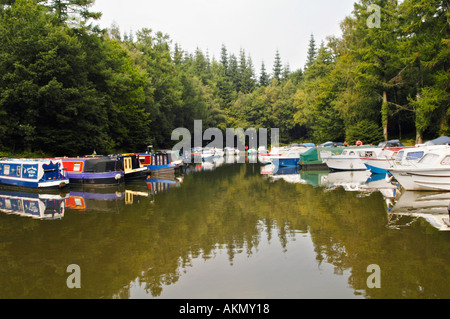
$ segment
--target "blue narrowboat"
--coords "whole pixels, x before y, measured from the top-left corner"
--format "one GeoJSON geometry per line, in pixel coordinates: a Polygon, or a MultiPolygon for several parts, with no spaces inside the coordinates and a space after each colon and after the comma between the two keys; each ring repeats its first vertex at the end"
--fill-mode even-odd
{"type": "Polygon", "coordinates": [[[71,185],[107,186],[120,184],[124,182],[124,173],[118,160],[110,157],[103,156],[101,157],[68,158],[63,158],[62,161],[66,175],[69,178],[71,185]]]}
{"type": "Polygon", "coordinates": [[[67,186],[69,183],[69,179],[64,173],[62,161],[57,159],[5,159],[0,161],[0,184],[20,187],[46,189],[47,188],[61,188],[67,186]]]}
{"type": "Polygon", "coordinates": [[[178,165],[171,163],[168,153],[159,152],[157,153],[150,153],[138,154],[138,158],[142,165],[148,167],[149,171],[153,173],[174,172],[178,165]]]}

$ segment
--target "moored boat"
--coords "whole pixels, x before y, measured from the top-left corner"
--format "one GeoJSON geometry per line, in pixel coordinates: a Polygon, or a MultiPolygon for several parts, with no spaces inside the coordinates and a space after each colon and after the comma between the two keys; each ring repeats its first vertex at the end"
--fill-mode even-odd
{"type": "Polygon", "coordinates": [[[71,185],[82,185],[99,186],[116,185],[124,182],[124,173],[117,158],[102,156],[100,157],[67,158],[62,158],[62,161],[66,175],[69,178],[71,185]]]}
{"type": "Polygon", "coordinates": [[[280,155],[270,156],[270,160],[274,165],[282,167],[297,166],[299,165],[300,155],[305,152],[312,148],[311,146],[306,146],[302,144],[292,144],[287,147],[282,151],[280,155]]]}
{"type": "Polygon", "coordinates": [[[143,166],[147,167],[151,174],[167,174],[165,173],[173,174],[178,165],[170,163],[170,158],[168,153],[164,152],[157,152],[155,153],[146,153],[138,154],[139,161],[143,166]]]}
{"type": "Polygon", "coordinates": [[[383,149],[375,147],[362,147],[351,148],[343,150],[341,154],[337,155],[323,156],[322,159],[329,168],[331,170],[368,170],[361,158],[370,158],[375,157],[379,155],[383,149]]]}
{"type": "Polygon", "coordinates": [[[389,171],[405,190],[439,190],[450,191],[450,146],[445,146],[443,147],[435,147],[424,155],[417,163],[401,164],[395,166],[389,169],[389,171]]]}
{"type": "Polygon", "coordinates": [[[62,160],[57,159],[5,159],[0,161],[0,184],[20,187],[46,189],[47,188],[61,188],[67,186],[70,182],[68,177],[64,173],[62,160]]]}
{"type": "Polygon", "coordinates": [[[343,147],[313,147],[308,150],[300,155],[299,166],[304,170],[321,170],[328,169],[328,166],[324,162],[322,158],[340,154],[347,148],[343,147]]]}
{"type": "Polygon", "coordinates": [[[121,154],[112,157],[117,159],[119,163],[119,168],[124,171],[124,177],[125,181],[129,180],[138,179],[145,179],[149,173],[149,168],[141,164],[139,160],[139,156],[135,154],[121,154]]]}

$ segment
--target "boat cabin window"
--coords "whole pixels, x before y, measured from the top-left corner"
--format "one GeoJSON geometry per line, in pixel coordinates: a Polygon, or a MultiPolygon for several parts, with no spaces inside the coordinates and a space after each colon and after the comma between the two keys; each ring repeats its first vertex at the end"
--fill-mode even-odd
{"type": "Polygon", "coordinates": [[[364,152],[360,152],[360,156],[363,157],[373,157],[373,152],[371,151],[366,151],[364,152]]]}
{"type": "Polygon", "coordinates": [[[351,151],[350,150],[349,155],[355,155],[355,152],[351,151]]]}
{"type": "Polygon", "coordinates": [[[345,149],[342,153],[342,155],[347,155],[347,151],[345,149]]]}
{"type": "Polygon", "coordinates": [[[16,176],[20,177],[21,175],[21,165],[18,165],[16,172],[16,176]]]}
{"type": "Polygon", "coordinates": [[[95,160],[87,160],[85,163],[85,172],[107,172],[116,171],[117,169],[117,165],[115,160],[114,160],[93,159],[95,160]]]}
{"type": "Polygon", "coordinates": [[[439,155],[431,153],[429,153],[424,156],[424,157],[420,159],[419,163],[427,164],[431,164],[435,162],[438,159],[439,155]]]}
{"type": "Polygon", "coordinates": [[[9,175],[10,173],[10,165],[4,165],[3,170],[3,174],[5,175],[9,175]]]}
{"type": "Polygon", "coordinates": [[[74,163],[73,170],[74,172],[78,172],[81,171],[81,163],[74,163]]]}
{"type": "Polygon", "coordinates": [[[404,155],[404,151],[400,151],[397,156],[396,161],[400,161],[398,162],[402,161],[403,155],[404,155]]]}
{"type": "Polygon", "coordinates": [[[450,165],[450,155],[446,155],[448,156],[445,156],[443,160],[441,162],[442,165],[450,165]]]}
{"type": "Polygon", "coordinates": [[[418,152],[411,152],[407,153],[406,160],[418,160],[423,157],[424,152],[422,151],[418,152]]]}

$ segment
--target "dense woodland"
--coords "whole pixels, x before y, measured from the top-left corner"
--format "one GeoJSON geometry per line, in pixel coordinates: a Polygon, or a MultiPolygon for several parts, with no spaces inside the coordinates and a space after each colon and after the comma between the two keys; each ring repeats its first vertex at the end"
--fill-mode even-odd
{"type": "Polygon", "coordinates": [[[449,0],[405,0],[400,3],[394,0],[359,0],[341,25],[342,37],[330,37],[318,44],[311,34],[306,66],[294,71],[282,59],[280,51],[274,52],[274,61],[263,62],[257,73],[251,57],[243,48],[238,52],[229,52],[223,43],[220,57],[211,57],[206,49],[199,48],[194,52],[188,52],[170,39],[169,35],[146,28],[130,34],[123,33],[116,24],[107,29],[99,29],[98,23],[101,13],[90,11],[94,0],[0,0],[0,152],[43,152],[54,155],[83,155],[94,151],[104,154],[143,151],[149,143],[159,148],[169,148],[179,141],[171,141],[171,133],[176,128],[182,127],[193,130],[194,120],[203,120],[203,128],[280,128],[281,143],[340,141],[354,142],[358,139],[371,143],[393,138],[408,139],[418,142],[449,134],[449,85],[450,31],[449,0]],[[368,27],[372,16],[371,3],[381,7],[380,27],[368,27]]]}

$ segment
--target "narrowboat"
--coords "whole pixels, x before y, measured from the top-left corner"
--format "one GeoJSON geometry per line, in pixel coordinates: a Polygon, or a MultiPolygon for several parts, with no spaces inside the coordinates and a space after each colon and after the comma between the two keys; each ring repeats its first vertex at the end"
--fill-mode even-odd
{"type": "Polygon", "coordinates": [[[62,161],[66,176],[69,178],[71,185],[107,186],[124,183],[124,173],[117,159],[108,157],[85,157],[83,158],[63,158],[62,161]]]}
{"type": "Polygon", "coordinates": [[[64,216],[65,206],[65,196],[53,194],[46,194],[34,193],[1,189],[0,192],[0,211],[7,214],[18,215],[22,217],[29,217],[34,219],[49,220],[60,219],[64,216]]]}
{"type": "Polygon", "coordinates": [[[169,154],[162,152],[156,153],[150,153],[138,154],[139,161],[143,166],[147,167],[151,174],[152,173],[174,172],[177,165],[171,163],[170,161],[169,154]]]}
{"type": "Polygon", "coordinates": [[[51,188],[63,188],[69,184],[69,178],[65,174],[61,160],[55,159],[5,159],[0,161],[0,184],[2,184],[19,187],[44,189],[51,188]]]}
{"type": "Polygon", "coordinates": [[[149,169],[140,162],[138,155],[134,154],[121,154],[112,157],[118,160],[121,169],[123,170],[124,174],[125,181],[129,180],[138,179],[145,179],[149,173],[149,169]]]}

